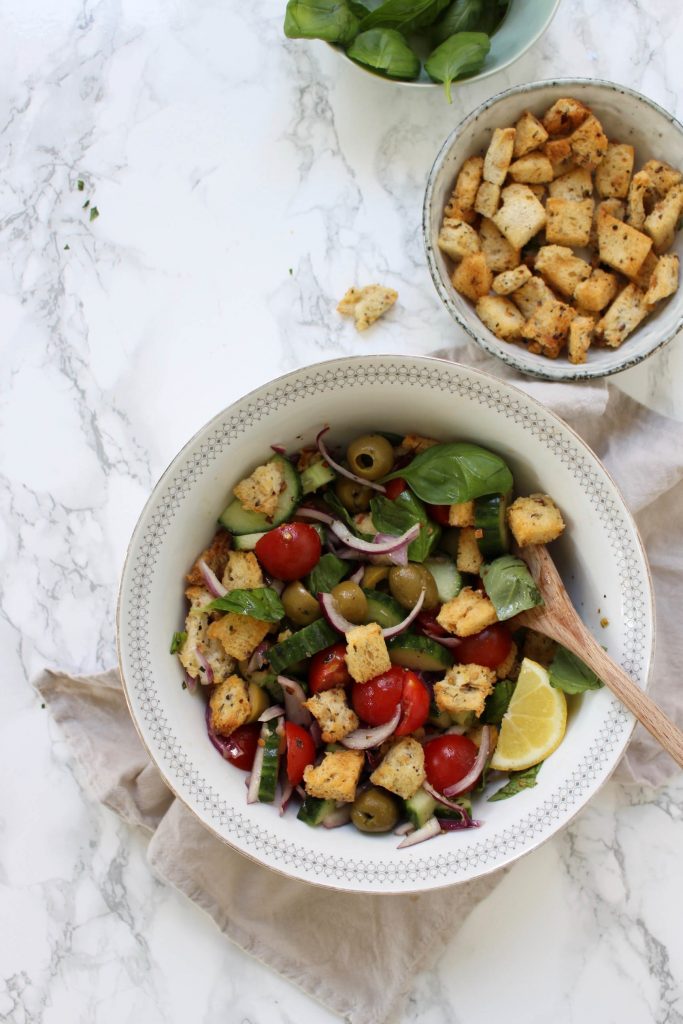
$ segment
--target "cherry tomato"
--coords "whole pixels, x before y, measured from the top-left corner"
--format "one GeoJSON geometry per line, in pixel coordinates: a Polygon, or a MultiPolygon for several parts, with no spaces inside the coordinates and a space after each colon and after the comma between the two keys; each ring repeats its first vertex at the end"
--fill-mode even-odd
{"type": "Polygon", "coordinates": [[[405,735],[421,727],[428,717],[430,701],[429,692],[418,676],[410,670],[395,665],[388,671],[365,683],[355,683],[352,692],[352,705],[357,714],[366,724],[377,726],[389,722],[394,715],[397,705],[401,704],[402,714],[394,734],[405,735]]]}
{"type": "Polygon", "coordinates": [[[390,481],[385,485],[386,489],[386,497],[390,500],[394,500],[407,489],[407,484],[405,480],[401,478],[397,478],[390,481]]]}
{"type": "Polygon", "coordinates": [[[310,733],[303,727],[291,722],[285,722],[286,754],[286,770],[289,781],[294,787],[302,781],[305,767],[313,763],[316,755],[316,748],[310,733]]]}
{"type": "Polygon", "coordinates": [[[437,617],[438,611],[434,612],[430,611],[421,611],[417,617],[417,621],[426,635],[433,636],[445,637],[449,636],[448,632],[437,622],[437,617]]]}
{"type": "Polygon", "coordinates": [[[430,741],[424,745],[425,769],[428,781],[437,791],[441,792],[463,779],[470,771],[476,759],[478,751],[476,746],[469,738],[459,735],[442,735],[430,741]]]}
{"type": "Polygon", "coordinates": [[[441,505],[427,504],[427,509],[429,516],[442,526],[449,526],[449,517],[450,505],[441,505]]]}
{"type": "Polygon", "coordinates": [[[261,724],[256,722],[249,724],[243,725],[234,730],[226,741],[224,757],[232,764],[245,771],[250,771],[254,761],[261,729],[261,724]]]}
{"type": "Polygon", "coordinates": [[[406,670],[404,676],[403,690],[401,698],[402,715],[395,732],[395,736],[406,736],[424,725],[429,715],[430,705],[430,694],[427,688],[420,678],[410,670],[406,670]]]}
{"type": "Polygon", "coordinates": [[[476,664],[493,669],[502,663],[509,655],[512,645],[512,640],[509,629],[504,623],[495,623],[478,633],[461,639],[460,643],[454,650],[455,657],[462,664],[476,664]]]}
{"type": "Polygon", "coordinates": [[[312,695],[327,690],[348,685],[352,680],[347,668],[345,659],[346,647],[344,643],[339,643],[323,650],[314,655],[310,663],[308,675],[309,690],[312,695]]]}
{"type": "Polygon", "coordinates": [[[256,543],[255,553],[262,566],[270,575],[282,580],[291,581],[299,579],[310,571],[319,561],[321,553],[321,542],[318,533],[310,524],[293,522],[283,524],[270,531],[256,543]]]}

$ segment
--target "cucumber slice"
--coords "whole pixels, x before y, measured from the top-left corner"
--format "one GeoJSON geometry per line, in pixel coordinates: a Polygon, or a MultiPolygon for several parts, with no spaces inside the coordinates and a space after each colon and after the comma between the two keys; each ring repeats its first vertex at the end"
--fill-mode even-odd
{"type": "Polygon", "coordinates": [[[444,556],[428,559],[424,564],[431,574],[436,584],[439,600],[444,603],[457,596],[463,585],[462,577],[453,560],[444,556]]]}
{"type": "Polygon", "coordinates": [[[498,494],[481,497],[475,500],[474,508],[475,528],[484,532],[478,539],[478,546],[485,560],[490,560],[510,551],[510,541],[506,515],[508,504],[508,496],[498,494]]]}
{"type": "Polygon", "coordinates": [[[420,671],[440,671],[449,668],[453,663],[453,657],[447,649],[435,641],[423,636],[410,633],[404,633],[387,641],[387,646],[391,662],[408,668],[420,671]]]}
{"type": "Polygon", "coordinates": [[[245,510],[237,498],[233,499],[219,518],[219,523],[235,536],[251,534],[259,532],[267,532],[291,517],[301,498],[301,483],[299,475],[290,462],[281,456],[277,455],[268,461],[278,463],[282,468],[285,486],[279,497],[275,513],[270,521],[263,513],[245,510]]]}
{"type": "Polygon", "coordinates": [[[278,719],[274,719],[264,724],[261,733],[261,738],[264,742],[263,755],[263,760],[258,792],[258,802],[274,802],[278,775],[280,741],[281,737],[277,731],[277,725],[278,719]]]}
{"type": "MultiPolygon", "coordinates": [[[[458,811],[441,804],[437,803],[435,814],[438,818],[442,818],[459,820],[463,817],[458,811]]],[[[461,805],[471,818],[472,806],[469,796],[464,796],[453,797],[453,801],[461,805]]]]}
{"type": "Polygon", "coordinates": [[[451,716],[448,712],[440,710],[433,700],[430,705],[430,711],[428,721],[433,726],[446,730],[453,724],[451,716]]]}
{"type": "Polygon", "coordinates": [[[266,536],[266,532],[260,532],[256,533],[253,533],[234,536],[233,541],[234,549],[240,551],[253,551],[261,538],[266,536]]]}
{"type": "Polygon", "coordinates": [[[312,464],[302,471],[301,476],[301,481],[302,493],[305,495],[314,492],[329,483],[335,480],[336,474],[325,462],[319,461],[312,464]]]}
{"type": "Polygon", "coordinates": [[[415,829],[422,828],[433,815],[438,805],[436,800],[425,790],[421,787],[414,795],[404,802],[404,809],[405,817],[414,825],[415,829]]]}
{"type": "Polygon", "coordinates": [[[300,629],[290,637],[277,644],[269,650],[268,656],[271,668],[275,673],[281,673],[285,668],[313,655],[319,651],[333,644],[339,640],[339,634],[321,618],[300,629]]]}
{"type": "Polygon", "coordinates": [[[317,798],[307,795],[297,814],[297,818],[310,826],[318,826],[335,808],[335,804],[334,800],[317,798]]]}
{"type": "Polygon", "coordinates": [[[388,628],[399,624],[406,617],[407,613],[391,595],[371,589],[362,590],[366,596],[368,609],[365,624],[375,622],[383,628],[388,628]]]}

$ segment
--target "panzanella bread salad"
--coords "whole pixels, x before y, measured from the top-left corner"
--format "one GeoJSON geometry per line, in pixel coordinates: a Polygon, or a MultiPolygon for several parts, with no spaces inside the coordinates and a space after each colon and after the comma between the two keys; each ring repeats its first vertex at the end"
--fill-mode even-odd
{"type": "Polygon", "coordinates": [[[171,649],[183,666],[187,689],[205,695],[208,738],[224,759],[248,773],[246,801],[272,803],[282,815],[291,804],[304,824],[329,828],[350,824],[367,833],[397,832],[405,847],[448,831],[478,827],[471,800],[484,790],[500,800],[534,784],[540,764],[561,742],[566,724],[566,692],[575,693],[601,685],[577,659],[543,637],[515,626],[515,616],[542,601],[524,561],[510,551],[512,534],[517,547],[554,541],[566,528],[560,510],[547,494],[515,496],[513,474],[500,456],[475,444],[376,432],[357,437],[340,453],[327,450],[324,428],[313,445],[288,455],[280,447],[235,486],[212,542],[189,569],[185,593],[190,605],[183,632],[174,634],[171,649]],[[490,787],[490,772],[510,773],[503,788],[490,787]]]}

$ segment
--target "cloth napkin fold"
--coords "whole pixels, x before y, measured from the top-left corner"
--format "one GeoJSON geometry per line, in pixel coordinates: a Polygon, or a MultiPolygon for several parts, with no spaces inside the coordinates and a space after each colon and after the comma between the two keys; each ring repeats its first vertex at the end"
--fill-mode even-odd
{"type": "MultiPolygon", "coordinates": [[[[418,972],[434,961],[456,928],[501,879],[504,872],[445,890],[413,896],[376,896],[335,893],[280,876],[242,856],[209,833],[167,788],[140,743],[127,709],[116,670],[101,675],[77,678],[64,673],[45,672],[35,684],[67,739],[80,781],[91,797],[114,810],[121,818],[152,833],[147,854],[152,869],[208,912],[227,937],[353,1024],[381,1024],[395,1017],[418,972]]],[[[677,686],[679,665],[683,662],[683,640],[678,620],[678,603],[683,586],[683,426],[645,409],[606,383],[573,385],[522,380],[501,364],[468,349],[467,360],[509,378],[561,414],[599,454],[621,488],[641,530],[653,573],[658,617],[658,641],[650,692],[674,720],[683,725],[683,690],[677,686]]],[[[623,782],[659,785],[676,772],[676,766],[639,725],[616,776],[623,782]]]]}

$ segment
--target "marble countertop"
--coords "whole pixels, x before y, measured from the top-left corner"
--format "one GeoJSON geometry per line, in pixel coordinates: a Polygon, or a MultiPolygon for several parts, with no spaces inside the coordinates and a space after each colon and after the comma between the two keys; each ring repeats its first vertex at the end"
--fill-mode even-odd
{"type": "MultiPolygon", "coordinates": [[[[21,1024],[125,1024],[225,1020],[250,1024],[325,1023],[337,1019],[227,942],[203,913],[153,879],[145,862],[145,840],[83,796],[70,770],[63,741],[29,685],[46,664],[86,672],[115,663],[115,593],[128,537],[155,480],[184,441],[215,412],[270,377],[309,362],[357,352],[435,352],[457,341],[457,330],[437,299],[426,270],[419,228],[422,188],[437,147],[465,111],[506,85],[561,74],[605,77],[635,87],[681,115],[683,31],[678,0],[564,0],[548,34],[504,74],[458,89],[450,108],[439,91],[402,89],[367,77],[320,43],[285,42],[281,30],[283,2],[120,0],[6,0],[0,15],[2,153],[0,287],[3,345],[0,393],[1,552],[0,633],[5,660],[0,693],[0,1018],[21,1024]],[[362,337],[332,311],[348,284],[375,280],[398,288],[401,308],[362,337]]],[[[570,827],[515,867],[467,921],[435,969],[420,976],[402,1019],[411,1024],[518,1022],[669,1024],[683,1021],[682,777],[659,793],[609,783],[570,827]]],[[[614,381],[663,413],[683,419],[683,339],[614,381]]]]}

